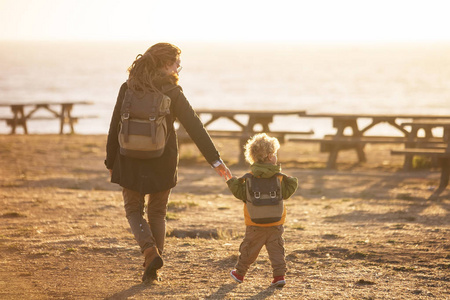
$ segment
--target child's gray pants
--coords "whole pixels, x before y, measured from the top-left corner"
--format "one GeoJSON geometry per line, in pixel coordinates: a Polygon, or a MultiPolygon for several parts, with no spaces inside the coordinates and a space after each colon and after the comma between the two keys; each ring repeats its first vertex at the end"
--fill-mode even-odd
{"type": "Polygon", "coordinates": [[[251,226],[246,226],[246,230],[244,239],[239,248],[240,255],[236,265],[236,272],[243,277],[247,272],[250,266],[257,258],[263,246],[265,246],[269,256],[273,271],[273,277],[281,276],[285,276],[287,270],[285,258],[284,240],[282,236],[284,229],[283,225],[276,226],[267,227],[251,226]]]}

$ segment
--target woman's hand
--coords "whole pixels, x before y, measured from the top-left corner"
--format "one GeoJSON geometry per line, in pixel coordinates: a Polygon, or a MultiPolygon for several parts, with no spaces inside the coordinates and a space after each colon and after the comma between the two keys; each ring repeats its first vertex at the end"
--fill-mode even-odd
{"type": "Polygon", "coordinates": [[[112,176],[112,172],[113,170],[112,169],[108,169],[110,173],[111,177],[112,176]]]}
{"type": "Polygon", "coordinates": [[[221,164],[214,168],[218,175],[225,178],[226,181],[230,179],[231,179],[232,175],[230,171],[225,164],[226,163],[221,163],[221,164]]]}

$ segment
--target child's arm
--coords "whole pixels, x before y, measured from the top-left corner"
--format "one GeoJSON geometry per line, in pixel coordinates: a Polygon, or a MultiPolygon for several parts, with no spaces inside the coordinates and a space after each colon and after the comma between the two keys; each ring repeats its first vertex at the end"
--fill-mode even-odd
{"type": "Polygon", "coordinates": [[[293,195],[297,189],[298,187],[298,178],[295,177],[283,176],[283,179],[281,183],[282,195],[283,199],[287,199],[293,195]]]}
{"type": "Polygon", "coordinates": [[[233,176],[233,177],[226,182],[230,190],[236,198],[241,200],[245,202],[247,200],[246,197],[246,190],[245,179],[243,178],[239,178],[239,179],[233,176]]]}

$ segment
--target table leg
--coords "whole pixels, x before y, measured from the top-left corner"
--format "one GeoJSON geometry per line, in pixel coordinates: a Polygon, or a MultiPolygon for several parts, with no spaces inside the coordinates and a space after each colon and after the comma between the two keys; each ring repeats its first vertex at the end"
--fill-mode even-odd
{"type": "Polygon", "coordinates": [[[25,134],[28,134],[26,119],[24,112],[24,106],[22,105],[12,105],[11,108],[13,114],[13,118],[11,126],[11,134],[15,134],[17,126],[22,126],[25,134]]]}
{"type": "Polygon", "coordinates": [[[442,158],[441,163],[441,175],[438,189],[429,197],[430,200],[437,199],[441,193],[445,190],[448,185],[450,176],[450,158],[442,158]]]}
{"type": "MultiPolygon", "coordinates": [[[[366,158],[364,150],[364,145],[362,144],[355,144],[355,149],[357,153],[359,163],[360,162],[366,162],[366,158]]],[[[356,120],[353,120],[355,121],[351,123],[350,126],[352,129],[352,131],[353,135],[358,137],[362,136],[362,134],[359,130],[356,120]]]]}
{"type": "Polygon", "coordinates": [[[450,127],[445,126],[444,129],[443,134],[443,138],[444,142],[449,143],[450,141],[450,127]]]}
{"type": "Polygon", "coordinates": [[[71,134],[74,134],[75,133],[74,128],[74,121],[76,121],[72,118],[71,113],[73,106],[74,105],[70,105],[67,110],[67,118],[69,122],[70,126],[71,134]]]}
{"type": "Polygon", "coordinates": [[[63,134],[65,115],[66,111],[66,107],[63,103],[61,106],[60,121],[60,134],[63,134]]]}
{"type": "MultiPolygon", "coordinates": [[[[336,167],[336,163],[339,151],[346,149],[352,148],[356,151],[358,158],[358,162],[366,162],[366,157],[364,151],[364,145],[356,143],[353,145],[347,145],[346,147],[341,144],[337,142],[331,146],[328,160],[327,164],[327,168],[332,169],[336,167]]],[[[347,127],[350,127],[352,130],[352,136],[357,137],[362,135],[362,132],[359,130],[356,119],[343,119],[335,118],[333,121],[333,125],[337,130],[335,137],[345,137],[344,132],[347,127]]]]}
{"type": "Polygon", "coordinates": [[[71,113],[73,106],[72,104],[62,104],[61,112],[60,117],[60,134],[63,134],[64,126],[65,123],[68,123],[70,127],[71,133],[72,134],[74,133],[74,129],[73,120],[71,116],[71,113]]]}
{"type": "Polygon", "coordinates": [[[327,163],[327,168],[330,169],[335,169],[336,167],[336,163],[339,150],[339,146],[335,145],[333,147],[332,145],[327,163]]]}
{"type": "MultiPolygon", "coordinates": [[[[405,144],[405,148],[410,148],[414,147],[413,139],[416,137],[419,129],[413,126],[411,129],[411,131],[408,136],[410,141],[405,144]]],[[[403,169],[406,171],[408,171],[412,169],[413,165],[412,163],[413,159],[413,155],[409,154],[405,154],[404,159],[404,164],[403,169]]]]}

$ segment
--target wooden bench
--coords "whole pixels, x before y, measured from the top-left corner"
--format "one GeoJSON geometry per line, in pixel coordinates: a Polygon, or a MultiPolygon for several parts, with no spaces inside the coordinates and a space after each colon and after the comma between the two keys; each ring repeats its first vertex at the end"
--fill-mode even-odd
{"type": "MultiPolygon", "coordinates": [[[[32,117],[27,119],[27,121],[33,121],[52,120],[59,120],[59,118],[56,118],[52,116],[34,116],[32,117]]],[[[100,116],[94,115],[84,115],[80,116],[76,116],[70,117],[70,120],[75,123],[77,122],[81,119],[98,118],[100,116]]],[[[2,121],[6,121],[8,125],[12,124],[15,120],[14,118],[6,117],[0,117],[1,122],[2,121]]],[[[24,122],[24,119],[18,119],[17,122],[24,122]]],[[[65,117],[66,121],[69,121],[69,118],[65,117]]]]}
{"type": "MultiPolygon", "coordinates": [[[[59,118],[51,116],[33,116],[26,119],[24,118],[15,119],[10,117],[0,117],[0,121],[5,121],[7,125],[11,127],[11,128],[15,128],[18,126],[20,126],[24,128],[26,127],[28,121],[43,121],[56,120],[60,121],[62,125],[67,124],[71,127],[70,128],[72,134],[75,133],[74,130],[74,124],[78,124],[78,120],[83,119],[98,118],[98,116],[94,115],[85,115],[81,116],[77,116],[65,117],[63,121],[61,122],[59,118]]],[[[60,133],[61,135],[62,133],[62,127],[60,133]]],[[[14,132],[15,134],[15,129],[14,132]]]]}
{"type": "Polygon", "coordinates": [[[71,133],[74,133],[74,125],[78,120],[84,118],[93,117],[95,116],[77,116],[79,117],[72,116],[72,110],[75,105],[89,105],[93,104],[92,102],[83,100],[84,101],[72,100],[68,101],[58,102],[49,101],[31,102],[17,103],[19,102],[10,103],[0,103],[0,107],[9,107],[13,116],[2,119],[6,121],[7,125],[11,127],[11,134],[15,134],[18,126],[22,127],[25,134],[28,134],[27,121],[30,120],[59,120],[60,124],[60,134],[63,134],[64,125],[68,124],[70,127],[71,133]],[[41,117],[35,114],[38,111],[44,111],[50,115],[41,117]],[[58,112],[56,106],[60,108],[58,112]]]}
{"type": "MultiPolygon", "coordinates": [[[[410,122],[405,122],[401,123],[401,127],[409,127],[410,129],[408,136],[408,141],[409,142],[405,143],[405,148],[432,148],[436,149],[441,148],[436,144],[418,144],[414,142],[414,139],[418,137],[419,132],[423,131],[425,134],[425,138],[431,140],[436,138],[433,133],[433,129],[441,128],[443,131],[441,138],[440,136],[441,141],[447,145],[447,143],[450,139],[450,120],[445,118],[437,117],[439,118],[427,119],[417,119],[410,122]]],[[[408,170],[412,168],[414,155],[412,154],[404,154],[404,169],[408,170]]],[[[436,162],[436,157],[432,157],[434,165],[439,165],[439,162],[436,162]]]]}
{"type": "Polygon", "coordinates": [[[394,155],[407,155],[405,154],[416,155],[431,156],[435,157],[442,158],[450,157],[450,152],[446,152],[446,148],[440,148],[442,147],[438,148],[410,148],[399,150],[391,150],[391,154],[394,155]]]}
{"type": "Polygon", "coordinates": [[[440,180],[438,188],[428,199],[435,199],[445,190],[447,186],[449,181],[450,171],[450,152],[447,146],[444,148],[440,147],[435,148],[409,148],[401,150],[391,150],[391,155],[416,155],[425,156],[438,159],[439,163],[440,161],[441,175],[440,180]]]}
{"type": "MultiPolygon", "coordinates": [[[[335,134],[331,136],[325,136],[319,139],[307,139],[303,138],[297,139],[292,139],[292,141],[305,142],[319,142],[321,145],[321,151],[330,153],[327,165],[328,168],[335,168],[338,154],[340,150],[354,149],[357,153],[359,162],[366,161],[364,150],[365,143],[385,143],[389,144],[409,142],[411,137],[410,132],[403,127],[405,127],[401,120],[441,120],[450,119],[449,115],[436,115],[432,116],[428,115],[405,115],[355,114],[326,114],[320,113],[318,114],[307,114],[302,117],[309,118],[331,118],[333,126],[336,130],[335,134]],[[378,137],[367,135],[367,132],[379,124],[383,124],[387,125],[401,134],[401,137],[389,136],[380,136],[378,137]]],[[[436,141],[429,139],[431,143],[436,141]]],[[[415,141],[411,143],[416,146],[415,141]]]]}
{"type": "MultiPolygon", "coordinates": [[[[295,142],[314,142],[320,144],[320,152],[330,152],[327,164],[327,168],[335,168],[338,155],[340,151],[352,149],[356,150],[359,162],[366,162],[366,157],[363,151],[365,144],[403,144],[411,140],[406,137],[396,136],[342,136],[326,135],[322,138],[299,138],[295,137],[289,140],[295,142]]],[[[418,138],[413,141],[418,145],[439,145],[442,147],[446,147],[442,143],[442,139],[433,139],[418,138]]]]}

